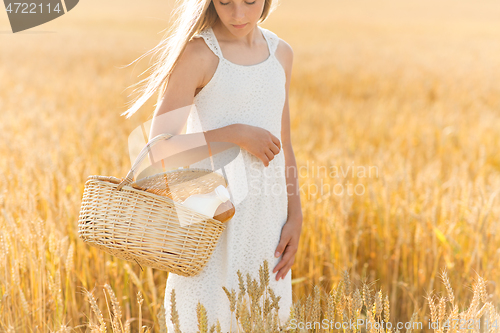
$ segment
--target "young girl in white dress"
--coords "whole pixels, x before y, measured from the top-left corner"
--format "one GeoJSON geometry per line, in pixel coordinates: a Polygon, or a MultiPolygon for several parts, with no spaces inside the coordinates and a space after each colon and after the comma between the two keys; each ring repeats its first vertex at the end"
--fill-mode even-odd
{"type": "MultiPolygon", "coordinates": [[[[226,178],[236,213],[226,226],[208,263],[198,275],[189,277],[168,273],[164,302],[168,332],[176,332],[171,316],[171,293],[174,288],[181,332],[187,333],[199,332],[196,308],[199,301],[206,308],[209,328],[219,320],[223,332],[237,332],[236,317],[231,314],[229,300],[222,287],[239,291],[237,271],[241,271],[246,280],[247,272],[259,282],[259,268],[267,259],[271,275],[270,286],[280,298],[279,320],[282,326],[288,320],[292,303],[291,269],[298,246],[302,225],[302,216],[295,156],[291,145],[288,94],[292,70],[293,52],[290,46],[273,32],[259,26],[277,6],[272,0],[180,0],[175,12],[176,19],[165,39],[157,46],[158,60],[141,96],[125,114],[129,117],[159,88],[158,102],[151,128],[150,139],[161,133],[168,132],[177,136],[165,142],[177,142],[177,146],[196,146],[196,142],[208,143],[216,170],[226,178]],[[186,134],[180,134],[185,125],[186,134]]],[[[209,149],[205,149],[202,157],[190,162],[190,167],[211,169],[211,161],[207,158],[209,149]]]]}

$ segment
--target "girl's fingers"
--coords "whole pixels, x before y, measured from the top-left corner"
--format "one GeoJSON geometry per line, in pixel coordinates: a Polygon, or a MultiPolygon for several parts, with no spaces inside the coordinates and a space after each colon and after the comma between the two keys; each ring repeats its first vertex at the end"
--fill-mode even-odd
{"type": "Polygon", "coordinates": [[[280,141],[276,136],[272,135],[272,139],[273,143],[275,143],[279,150],[281,150],[281,143],[280,141]]]}
{"type": "Polygon", "coordinates": [[[286,264],[286,261],[283,256],[282,258],[278,264],[277,264],[273,270],[273,274],[275,272],[277,273],[277,277],[278,277],[280,269],[286,264]]]}
{"type": "Polygon", "coordinates": [[[265,154],[267,157],[270,162],[274,157],[274,153],[271,150],[267,150],[266,149],[265,154]]]}
{"type": "Polygon", "coordinates": [[[293,260],[289,260],[285,266],[279,271],[277,275],[276,280],[283,279],[287,274],[293,264],[293,260]]]}
{"type": "Polygon", "coordinates": [[[273,270],[273,272],[278,272],[277,274],[279,275],[279,270],[281,269],[288,264],[288,262],[292,259],[294,255],[290,250],[288,246],[286,246],[282,258],[278,264],[277,264],[273,270]]]}
{"type": "Polygon", "coordinates": [[[279,153],[280,149],[279,147],[274,144],[272,144],[270,148],[274,155],[277,155],[279,153]]]}
{"type": "Polygon", "coordinates": [[[287,274],[290,268],[288,264],[287,266],[283,267],[278,274],[280,275],[278,276],[277,274],[277,282],[279,279],[283,279],[287,274]]]}

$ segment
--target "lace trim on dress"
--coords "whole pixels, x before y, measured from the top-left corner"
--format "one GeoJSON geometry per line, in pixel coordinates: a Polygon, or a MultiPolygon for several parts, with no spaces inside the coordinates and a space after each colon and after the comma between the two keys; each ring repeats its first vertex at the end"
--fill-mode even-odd
{"type": "Polygon", "coordinates": [[[219,58],[223,58],[222,53],[216,40],[215,37],[211,31],[211,27],[207,28],[202,31],[197,35],[194,37],[202,37],[205,41],[208,46],[219,58]]]}
{"type": "MultiPolygon", "coordinates": [[[[208,27],[200,32],[193,37],[202,37],[205,41],[208,46],[214,54],[216,54],[220,58],[225,59],[222,54],[220,47],[214,33],[213,32],[212,27],[208,27]]],[[[279,43],[279,37],[273,32],[265,28],[258,26],[258,28],[262,31],[270,52],[270,56],[273,56],[276,50],[279,43]]]]}
{"type": "Polygon", "coordinates": [[[270,50],[272,55],[274,55],[275,52],[279,43],[279,37],[273,32],[267,29],[263,28],[261,28],[264,34],[267,38],[269,42],[270,50]]]}

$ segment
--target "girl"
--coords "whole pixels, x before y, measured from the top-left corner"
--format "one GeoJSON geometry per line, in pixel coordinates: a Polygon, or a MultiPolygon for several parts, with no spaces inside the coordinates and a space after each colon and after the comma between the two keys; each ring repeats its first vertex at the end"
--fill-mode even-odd
{"type": "MultiPolygon", "coordinates": [[[[168,332],[176,331],[171,314],[171,293],[174,288],[181,332],[193,333],[198,331],[196,307],[199,301],[206,308],[209,327],[219,321],[223,332],[237,331],[236,317],[231,313],[229,300],[222,287],[239,291],[237,271],[241,271],[246,280],[246,274],[259,281],[259,268],[266,259],[272,272],[269,283],[279,300],[279,319],[282,326],[288,320],[292,304],[291,269],[298,246],[302,225],[302,217],[295,158],[291,143],[288,95],[292,69],[293,53],[291,47],[274,33],[257,25],[266,19],[276,6],[275,0],[181,0],[175,12],[178,17],[172,26],[168,37],[156,47],[160,54],[154,70],[148,80],[143,94],[125,114],[129,117],[160,87],[157,106],[152,124],[150,138],[167,131],[179,137],[187,118],[186,135],[202,135],[212,150],[213,163],[226,179],[236,213],[226,226],[208,263],[199,274],[193,277],[184,277],[169,272],[165,293],[165,305],[168,332]],[[165,121],[157,121],[160,115],[176,115],[165,121]]],[[[193,167],[211,169],[209,160],[205,159],[189,166],[193,167]]]]}

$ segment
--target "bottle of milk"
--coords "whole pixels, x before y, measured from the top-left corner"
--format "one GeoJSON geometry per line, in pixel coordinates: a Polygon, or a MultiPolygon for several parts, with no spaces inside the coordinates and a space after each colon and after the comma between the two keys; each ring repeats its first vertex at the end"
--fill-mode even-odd
{"type": "Polygon", "coordinates": [[[183,206],[187,207],[199,213],[207,216],[213,218],[215,212],[220,205],[230,199],[230,196],[228,191],[223,185],[219,185],[215,190],[209,193],[203,194],[196,194],[189,197],[183,202],[182,201],[183,206]]]}

